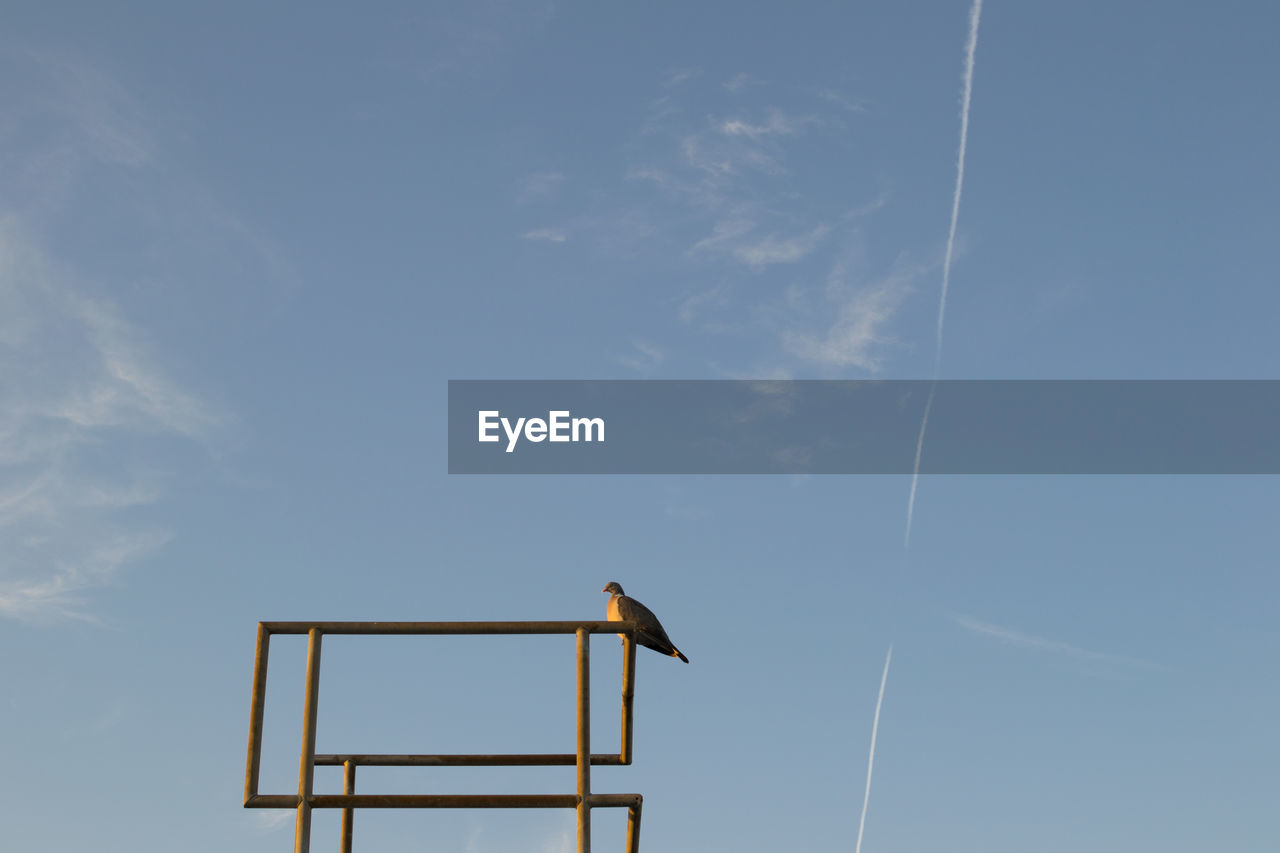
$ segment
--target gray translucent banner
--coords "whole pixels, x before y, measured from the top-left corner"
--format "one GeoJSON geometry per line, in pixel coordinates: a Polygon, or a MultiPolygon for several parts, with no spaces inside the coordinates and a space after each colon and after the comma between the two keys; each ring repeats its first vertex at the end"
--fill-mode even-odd
{"type": "Polygon", "coordinates": [[[1280,474],[1280,380],[1098,381],[1092,380],[688,381],[456,380],[449,382],[448,431],[449,473],[463,474],[900,474],[913,472],[923,416],[929,413],[918,470],[929,474],[1280,474]]]}

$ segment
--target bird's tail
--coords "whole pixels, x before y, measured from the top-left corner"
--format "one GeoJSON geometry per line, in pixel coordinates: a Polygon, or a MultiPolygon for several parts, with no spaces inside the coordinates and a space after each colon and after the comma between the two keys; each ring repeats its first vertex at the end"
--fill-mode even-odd
{"type": "Polygon", "coordinates": [[[677,657],[686,664],[690,662],[687,657],[681,652],[673,647],[673,651],[671,656],[677,657]]]}

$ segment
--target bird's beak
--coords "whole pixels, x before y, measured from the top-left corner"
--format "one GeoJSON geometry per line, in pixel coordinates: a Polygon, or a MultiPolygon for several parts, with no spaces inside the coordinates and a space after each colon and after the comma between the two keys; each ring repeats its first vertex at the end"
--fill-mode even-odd
{"type": "Polygon", "coordinates": [[[604,592],[608,592],[608,590],[607,588],[603,588],[601,591],[602,593],[604,592]]]}

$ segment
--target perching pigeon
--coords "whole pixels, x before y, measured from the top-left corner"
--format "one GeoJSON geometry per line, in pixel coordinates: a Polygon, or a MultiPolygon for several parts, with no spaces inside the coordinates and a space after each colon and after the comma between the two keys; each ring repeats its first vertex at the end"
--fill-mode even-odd
{"type": "Polygon", "coordinates": [[[636,624],[635,640],[639,644],[668,656],[677,657],[685,663],[689,662],[688,658],[673,645],[658,619],[646,606],[634,599],[625,595],[621,586],[615,582],[609,582],[601,592],[612,593],[607,605],[607,620],[612,621],[628,621],[636,624]]]}

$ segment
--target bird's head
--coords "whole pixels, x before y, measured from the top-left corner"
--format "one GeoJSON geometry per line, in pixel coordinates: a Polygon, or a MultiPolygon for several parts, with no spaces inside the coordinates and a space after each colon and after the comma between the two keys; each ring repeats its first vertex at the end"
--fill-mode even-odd
{"type": "Polygon", "coordinates": [[[602,590],[602,592],[619,595],[624,594],[621,586],[616,582],[609,582],[602,590]]]}

